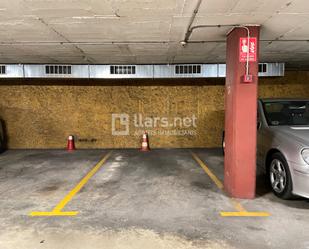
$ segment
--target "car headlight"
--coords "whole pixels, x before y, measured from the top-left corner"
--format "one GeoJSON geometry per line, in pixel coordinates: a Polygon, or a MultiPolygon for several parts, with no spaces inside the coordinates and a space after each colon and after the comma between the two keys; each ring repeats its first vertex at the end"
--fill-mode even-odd
{"type": "Polygon", "coordinates": [[[303,149],[301,153],[302,156],[304,160],[308,165],[309,163],[309,149],[303,149]]]}

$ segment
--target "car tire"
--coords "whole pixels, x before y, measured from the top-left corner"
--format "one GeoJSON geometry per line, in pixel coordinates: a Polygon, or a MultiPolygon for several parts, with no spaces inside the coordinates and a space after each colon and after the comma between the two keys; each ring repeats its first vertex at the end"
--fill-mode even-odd
{"type": "Polygon", "coordinates": [[[278,197],[282,199],[290,199],[293,197],[292,190],[292,180],[288,164],[286,160],[282,154],[278,152],[272,155],[269,161],[268,170],[268,177],[270,186],[274,194],[278,197]]]}

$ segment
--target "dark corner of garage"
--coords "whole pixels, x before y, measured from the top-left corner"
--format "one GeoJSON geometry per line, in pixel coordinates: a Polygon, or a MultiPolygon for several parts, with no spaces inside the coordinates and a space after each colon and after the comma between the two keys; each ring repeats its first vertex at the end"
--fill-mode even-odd
{"type": "Polygon", "coordinates": [[[309,67],[308,45],[309,33],[305,23],[309,16],[309,4],[305,1],[220,1],[207,0],[89,1],[14,1],[0,3],[1,34],[0,42],[0,249],[62,248],[87,249],[107,248],[111,249],[170,248],[199,249],[203,248],[244,249],[269,248],[273,249],[308,248],[309,210],[309,67]]]}

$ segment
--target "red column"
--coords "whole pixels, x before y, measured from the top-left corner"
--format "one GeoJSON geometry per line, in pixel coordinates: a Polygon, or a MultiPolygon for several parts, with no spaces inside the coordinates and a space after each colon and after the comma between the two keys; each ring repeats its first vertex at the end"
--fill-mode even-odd
{"type": "Polygon", "coordinates": [[[248,26],[251,39],[249,41],[249,66],[249,74],[253,77],[245,77],[247,80],[244,79],[246,73],[246,64],[247,59],[246,46],[248,41],[243,41],[248,35],[247,29],[239,27],[235,28],[228,34],[227,39],[226,74],[225,105],[225,148],[224,171],[224,186],[227,193],[233,197],[240,198],[250,199],[255,197],[256,171],[256,143],[257,121],[257,101],[258,79],[258,63],[259,41],[259,26],[248,26]],[[257,39],[254,45],[254,38],[257,39]]]}

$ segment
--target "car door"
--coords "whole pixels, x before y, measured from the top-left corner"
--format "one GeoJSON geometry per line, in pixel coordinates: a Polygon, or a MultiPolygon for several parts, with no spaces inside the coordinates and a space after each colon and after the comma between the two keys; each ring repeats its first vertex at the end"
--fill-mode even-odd
{"type": "Polygon", "coordinates": [[[262,163],[263,158],[262,157],[262,152],[261,147],[263,146],[262,125],[260,117],[260,105],[258,105],[257,116],[257,165],[260,167],[262,163]]]}
{"type": "Polygon", "coordinates": [[[258,105],[258,109],[257,114],[258,112],[257,121],[257,162],[258,170],[264,172],[265,172],[266,167],[265,166],[265,159],[268,148],[267,144],[268,144],[267,138],[268,128],[263,111],[263,107],[261,102],[259,101],[258,105]]]}

